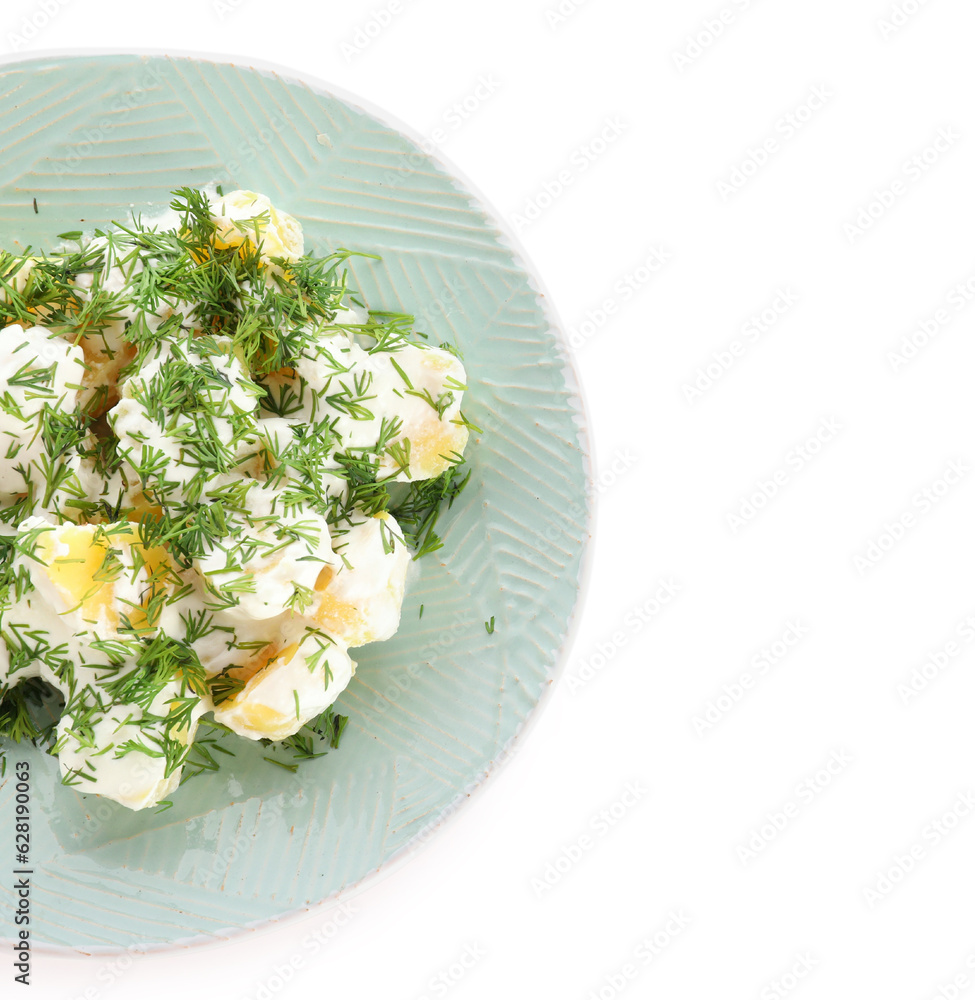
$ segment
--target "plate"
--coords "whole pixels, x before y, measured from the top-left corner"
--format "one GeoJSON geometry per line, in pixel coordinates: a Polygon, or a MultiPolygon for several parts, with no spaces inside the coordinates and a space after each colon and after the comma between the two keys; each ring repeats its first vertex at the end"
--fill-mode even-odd
{"type": "MultiPolygon", "coordinates": [[[[303,224],[307,249],[323,255],[342,246],[382,256],[350,261],[350,283],[372,308],[411,312],[435,342],[450,341],[463,353],[471,387],[464,410],[483,430],[469,446],[472,479],[444,521],[444,549],[417,563],[395,639],[358,650],[358,672],[336,707],[351,718],[340,749],[291,773],[263,761],[263,748],[239,741],[221,771],[189,780],[165,812],[134,812],[59,784],[56,761],[31,747],[8,752],[7,778],[0,786],[0,844],[14,845],[13,761],[26,756],[32,765],[32,940],[49,948],[91,951],[146,950],[221,939],[304,910],[388,872],[450,817],[511,749],[554,678],[575,613],[589,537],[591,481],[580,392],[557,323],[521,253],[469,185],[385,114],[287,70],[187,56],[75,53],[0,64],[0,245],[50,249],[58,233],[124,220],[132,209],[150,215],[167,205],[171,188],[214,182],[261,191],[303,224]]],[[[0,889],[0,933],[13,938],[15,898],[6,879],[0,889]]]]}

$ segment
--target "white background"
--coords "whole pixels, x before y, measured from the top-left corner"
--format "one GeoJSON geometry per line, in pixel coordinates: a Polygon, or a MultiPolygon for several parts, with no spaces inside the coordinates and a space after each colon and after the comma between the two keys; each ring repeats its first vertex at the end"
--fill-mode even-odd
{"type": "Polygon", "coordinates": [[[794,0],[562,3],[540,0],[352,2],[46,0],[50,21],[26,39],[24,27],[45,20],[40,1],[6,0],[0,15],[0,43],[7,52],[93,46],[192,49],[274,61],[356,92],[432,137],[516,229],[577,343],[601,485],[590,591],[565,675],[517,757],[411,864],[351,901],[351,915],[316,955],[303,941],[335,929],[335,908],[224,945],[135,959],[38,958],[33,996],[59,998],[199,997],[554,998],[927,998],[975,995],[973,706],[972,651],[975,444],[973,440],[975,131],[971,45],[975,13],[965,0],[794,0]],[[654,252],[667,260],[654,273],[640,268],[654,252]]]}

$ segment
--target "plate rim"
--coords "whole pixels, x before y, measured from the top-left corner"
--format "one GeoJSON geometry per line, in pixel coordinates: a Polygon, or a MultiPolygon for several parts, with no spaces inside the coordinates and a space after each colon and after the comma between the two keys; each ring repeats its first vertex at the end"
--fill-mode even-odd
{"type": "MultiPolygon", "coordinates": [[[[469,176],[438,148],[427,153],[428,138],[394,114],[365,98],[312,73],[262,58],[189,49],[126,46],[118,47],[71,47],[0,54],[0,74],[11,67],[36,62],[117,56],[195,61],[273,74],[283,81],[304,85],[316,93],[337,98],[406,138],[461,185],[501,238],[501,243],[513,256],[513,262],[524,274],[554,337],[566,383],[585,480],[583,549],[577,574],[575,597],[566,621],[565,632],[541,693],[526,717],[498,754],[438,815],[435,823],[426,826],[376,867],[353,882],[311,905],[295,907],[244,925],[208,934],[197,933],[169,941],[127,946],[66,945],[43,941],[31,944],[34,953],[52,956],[108,957],[125,954],[162,954],[194,948],[217,947],[237,942],[247,934],[273,927],[284,927],[316,911],[327,911],[384,881],[428,848],[442,828],[511,763],[512,748],[532,732],[565,670],[577,637],[591,582],[594,552],[597,498],[589,405],[584,387],[560,317],[542,277],[513,227],[469,176]]],[[[8,944],[14,939],[0,935],[0,942],[8,944]]]]}

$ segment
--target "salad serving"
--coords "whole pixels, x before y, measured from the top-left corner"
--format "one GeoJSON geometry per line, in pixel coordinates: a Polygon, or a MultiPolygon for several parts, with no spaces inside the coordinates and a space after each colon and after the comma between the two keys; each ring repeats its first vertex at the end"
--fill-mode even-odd
{"type": "Polygon", "coordinates": [[[284,751],[267,759],[288,767],[337,745],[345,722],[331,707],[356,670],[349,649],[389,638],[397,631],[410,560],[439,548],[436,518],[466,484],[462,458],[471,428],[461,409],[467,374],[451,347],[425,344],[405,314],[368,310],[347,287],[347,249],[321,257],[306,253],[300,223],[255,192],[177,189],[166,216],[58,236],[66,242],[52,254],[0,252],[0,736],[44,742],[59,761],[63,782],[137,809],[165,803],[183,779],[217,765],[215,736],[228,731],[284,751]],[[40,709],[55,701],[50,722],[40,709]]]}

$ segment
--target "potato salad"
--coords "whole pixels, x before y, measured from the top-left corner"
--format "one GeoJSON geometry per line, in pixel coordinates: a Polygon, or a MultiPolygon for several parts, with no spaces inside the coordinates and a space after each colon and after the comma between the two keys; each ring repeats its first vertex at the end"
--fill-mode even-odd
{"type": "Polygon", "coordinates": [[[320,256],[306,253],[300,223],[254,191],[176,190],[168,214],[93,231],[56,234],[64,242],[53,254],[0,252],[0,736],[48,743],[66,783],[138,810],[167,801],[182,779],[216,765],[200,733],[231,733],[291,751],[277,762],[314,757],[337,743],[345,720],[331,706],[355,673],[354,648],[392,637],[399,625],[408,565],[440,545],[435,518],[467,482],[460,467],[471,426],[460,411],[467,376],[451,348],[427,344],[405,314],[370,311],[347,288],[347,249],[320,256]],[[49,723],[38,707],[55,702],[49,723]]]}

